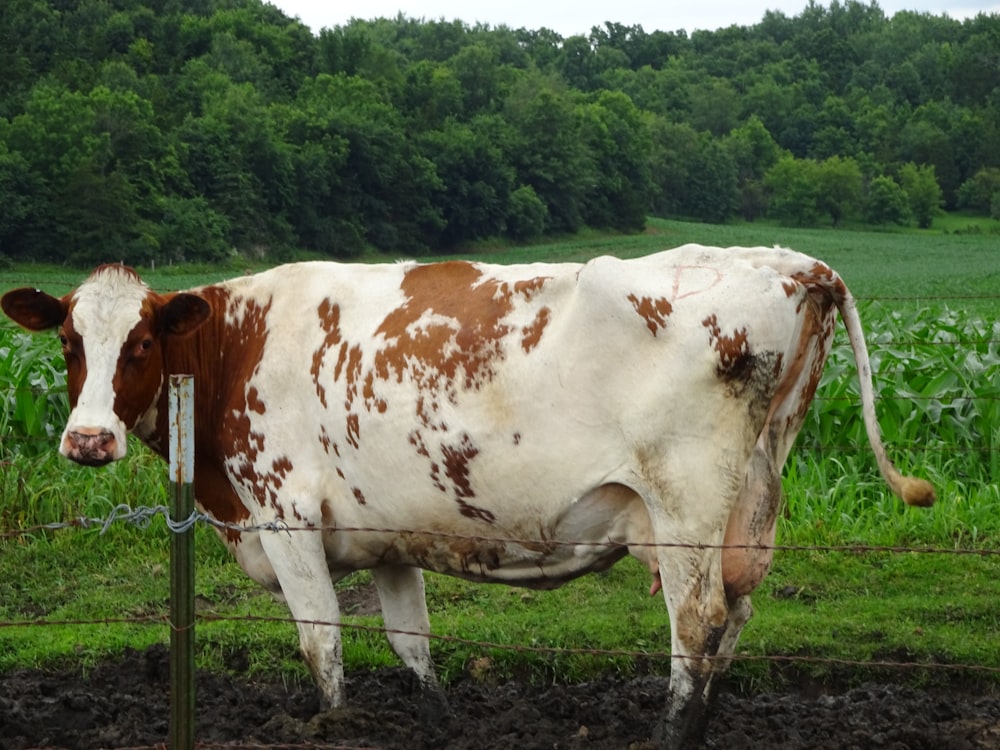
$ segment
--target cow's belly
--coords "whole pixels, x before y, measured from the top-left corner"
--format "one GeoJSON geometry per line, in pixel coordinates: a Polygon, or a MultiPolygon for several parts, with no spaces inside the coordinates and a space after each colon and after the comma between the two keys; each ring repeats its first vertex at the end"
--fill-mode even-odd
{"type": "Polygon", "coordinates": [[[643,560],[655,572],[655,551],[645,545],[627,547],[626,542],[648,542],[652,537],[647,513],[639,496],[621,484],[607,484],[595,488],[576,500],[554,505],[559,511],[547,516],[537,512],[537,506],[519,518],[508,512],[503,523],[487,524],[475,521],[434,524],[431,513],[415,517],[380,518],[380,523],[350,526],[339,522],[340,531],[327,532],[326,545],[331,572],[335,572],[402,564],[477,581],[492,581],[537,588],[553,588],[586,573],[606,569],[630,552],[643,560]]]}

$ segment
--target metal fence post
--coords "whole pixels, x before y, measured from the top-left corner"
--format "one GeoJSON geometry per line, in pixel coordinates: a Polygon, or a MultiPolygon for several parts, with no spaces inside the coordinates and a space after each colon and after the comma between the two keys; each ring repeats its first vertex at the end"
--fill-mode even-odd
{"type": "MultiPolygon", "coordinates": [[[[171,688],[170,745],[173,750],[193,750],[195,733],[194,600],[194,529],[171,534],[170,587],[171,629],[170,634],[170,668],[171,688]]],[[[170,474],[171,518],[176,522],[187,520],[194,511],[194,404],[193,375],[171,375],[169,379],[170,474]]]]}

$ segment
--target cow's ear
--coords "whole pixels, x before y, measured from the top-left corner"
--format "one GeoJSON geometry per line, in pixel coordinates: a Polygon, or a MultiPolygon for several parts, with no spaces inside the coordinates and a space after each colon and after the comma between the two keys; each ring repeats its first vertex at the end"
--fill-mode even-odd
{"type": "Polygon", "coordinates": [[[161,329],[165,333],[180,335],[185,335],[192,332],[202,325],[211,316],[211,307],[205,299],[195,294],[187,293],[178,293],[171,296],[161,309],[160,313],[161,329]]]}
{"type": "Polygon", "coordinates": [[[34,288],[21,288],[7,292],[0,300],[0,305],[6,315],[23,327],[31,331],[43,331],[60,325],[64,321],[67,309],[64,301],[34,288]]]}

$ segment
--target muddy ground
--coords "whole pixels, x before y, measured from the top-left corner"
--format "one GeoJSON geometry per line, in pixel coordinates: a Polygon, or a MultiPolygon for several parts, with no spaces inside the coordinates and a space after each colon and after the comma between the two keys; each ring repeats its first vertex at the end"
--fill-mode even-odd
{"type": "MultiPolygon", "coordinates": [[[[603,679],[580,685],[533,686],[523,683],[487,685],[468,679],[447,688],[453,718],[429,723],[417,711],[410,674],[401,668],[349,675],[350,709],[320,715],[312,684],[288,685],[278,682],[250,682],[233,675],[198,674],[196,740],[199,747],[279,746],[406,749],[569,748],[646,748],[665,698],[665,678],[603,679]]],[[[925,691],[885,684],[870,684],[844,691],[828,691],[815,686],[782,694],[765,693],[745,696],[727,690],[721,696],[704,742],[707,748],[911,749],[957,750],[1000,747],[1000,696],[982,690],[938,689],[925,691]]],[[[146,651],[128,651],[121,659],[103,664],[84,678],[78,673],[15,672],[0,676],[0,750],[35,748],[129,748],[162,746],[168,738],[169,670],[167,648],[155,647],[146,651]]]]}

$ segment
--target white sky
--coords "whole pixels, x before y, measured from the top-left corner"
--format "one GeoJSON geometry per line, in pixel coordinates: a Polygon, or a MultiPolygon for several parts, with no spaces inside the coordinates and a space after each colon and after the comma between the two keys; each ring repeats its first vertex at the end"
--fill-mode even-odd
{"type": "MultiPolygon", "coordinates": [[[[697,29],[713,30],[734,24],[752,25],[760,21],[767,10],[779,11],[790,17],[798,16],[807,5],[808,0],[620,0],[613,2],[588,0],[267,0],[290,16],[297,17],[317,34],[320,28],[346,24],[352,17],[367,19],[381,17],[394,18],[400,11],[409,18],[429,20],[461,20],[470,25],[480,22],[493,26],[502,25],[536,30],[545,27],[553,30],[563,37],[579,34],[587,35],[593,26],[602,26],[606,20],[628,25],[641,25],[645,32],[686,30],[689,34],[697,29]]],[[[958,20],[973,17],[979,12],[1000,13],[1000,0],[881,0],[878,5],[888,17],[901,10],[946,14],[958,20]]]]}

